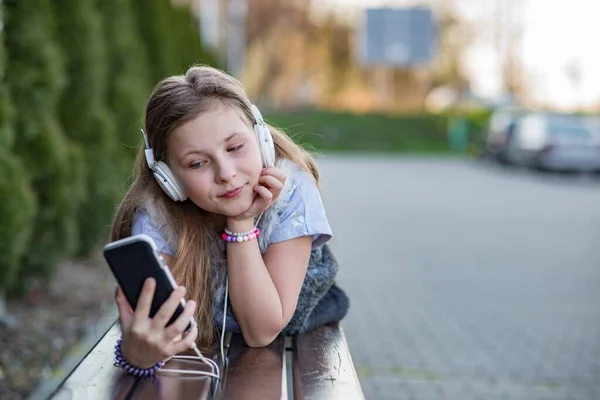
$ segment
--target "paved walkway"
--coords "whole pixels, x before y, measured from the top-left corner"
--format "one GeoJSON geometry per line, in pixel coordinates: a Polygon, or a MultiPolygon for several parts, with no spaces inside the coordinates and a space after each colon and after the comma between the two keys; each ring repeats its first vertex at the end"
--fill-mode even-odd
{"type": "Polygon", "coordinates": [[[600,181],[505,170],[467,160],[403,158],[361,158],[330,156],[319,160],[324,176],[324,199],[336,237],[332,243],[342,265],[340,283],[350,294],[353,308],[343,324],[367,399],[600,399],[600,181]]]}

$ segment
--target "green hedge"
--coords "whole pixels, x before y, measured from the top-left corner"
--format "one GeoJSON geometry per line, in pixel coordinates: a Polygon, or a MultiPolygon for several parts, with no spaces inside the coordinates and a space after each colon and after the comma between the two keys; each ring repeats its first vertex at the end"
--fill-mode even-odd
{"type": "MultiPolygon", "coordinates": [[[[82,192],[76,188],[77,165],[73,164],[75,151],[63,134],[57,111],[58,98],[64,87],[63,60],[54,40],[51,0],[34,0],[28,1],[10,0],[4,2],[4,22],[7,59],[5,79],[15,111],[14,126],[15,138],[13,152],[28,171],[23,174],[30,177],[31,185],[36,194],[37,210],[25,210],[20,207],[4,210],[4,215],[35,212],[35,218],[31,228],[30,239],[22,259],[24,272],[46,274],[65,255],[74,249],[76,219],[70,211],[77,201],[77,193],[82,192]]],[[[12,237],[0,239],[12,242],[12,237]]],[[[11,206],[7,202],[3,207],[11,206]]],[[[11,225],[11,221],[3,222],[11,225]]],[[[13,168],[19,164],[13,163],[13,168]]]]}
{"type": "Polygon", "coordinates": [[[448,130],[451,118],[461,116],[466,118],[470,148],[476,147],[486,122],[489,117],[489,112],[472,113],[454,116],[447,114],[402,115],[382,114],[361,114],[346,112],[335,112],[308,110],[308,111],[266,114],[266,119],[274,125],[284,129],[298,142],[310,148],[314,148],[320,151],[385,152],[411,152],[442,153],[449,152],[448,139],[448,130]]]}
{"type": "Polygon", "coordinates": [[[146,44],[148,51],[148,63],[151,81],[155,83],[169,75],[182,73],[190,66],[196,63],[215,64],[215,59],[201,48],[197,22],[192,20],[187,10],[170,6],[168,1],[132,0],[134,13],[135,13],[142,39],[146,44]]]}
{"type": "Polygon", "coordinates": [[[74,212],[78,223],[78,233],[77,254],[84,254],[93,249],[108,233],[108,222],[113,214],[118,186],[121,180],[117,164],[111,159],[116,152],[116,142],[114,122],[108,108],[108,59],[109,55],[103,36],[100,15],[93,0],[53,0],[54,9],[58,30],[58,41],[65,58],[65,65],[67,84],[60,99],[60,114],[62,126],[67,137],[80,145],[84,150],[83,189],[84,197],[74,212]]]}
{"type": "MultiPolygon", "coordinates": [[[[0,226],[0,278],[0,287],[11,285],[14,282],[28,243],[33,225],[33,219],[36,208],[35,196],[31,188],[29,176],[24,166],[19,158],[10,151],[13,149],[15,138],[13,126],[15,114],[5,76],[6,72],[6,52],[3,32],[0,31],[0,166],[0,226]]],[[[4,14],[3,4],[0,2],[0,15],[4,14]]]]}
{"type": "Polygon", "coordinates": [[[213,58],[201,48],[197,25],[186,8],[173,8],[168,0],[5,0],[0,3],[3,28],[0,40],[0,223],[0,290],[18,293],[30,276],[49,276],[60,261],[68,257],[86,255],[106,240],[112,216],[126,188],[126,182],[132,171],[135,147],[140,141],[141,117],[145,100],[158,80],[165,76],[181,72],[194,63],[216,64],[213,58]],[[153,40],[146,40],[149,29],[153,40]]]}
{"type": "MultiPolygon", "coordinates": [[[[144,104],[151,91],[151,82],[147,50],[145,46],[140,46],[142,39],[135,17],[132,0],[96,0],[102,20],[103,35],[106,39],[107,45],[110,50],[110,57],[106,58],[109,78],[107,84],[108,106],[113,117],[115,128],[115,137],[117,142],[119,154],[118,160],[119,164],[120,176],[126,176],[130,174],[133,167],[131,161],[135,156],[136,147],[140,142],[141,137],[139,129],[142,125],[142,117],[144,104]]],[[[122,193],[126,190],[125,184],[114,187],[122,193]]]]}
{"type": "Polygon", "coordinates": [[[30,186],[26,170],[20,160],[14,155],[0,150],[0,198],[3,199],[0,208],[0,238],[10,238],[10,240],[0,240],[0,247],[0,282],[4,286],[9,286],[13,284],[30,240],[36,209],[36,202],[35,195],[30,186]]]}

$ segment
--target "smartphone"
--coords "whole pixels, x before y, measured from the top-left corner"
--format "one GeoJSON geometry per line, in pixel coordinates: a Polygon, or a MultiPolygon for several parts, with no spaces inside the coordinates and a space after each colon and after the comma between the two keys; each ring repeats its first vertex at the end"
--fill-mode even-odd
{"type": "MultiPolygon", "coordinates": [[[[133,310],[136,309],[138,299],[141,293],[145,280],[150,277],[154,278],[156,282],[155,291],[150,312],[150,318],[153,318],[161,306],[177,287],[176,283],[166,263],[162,257],[153,239],[145,234],[139,234],[106,244],[103,250],[103,254],[116,280],[133,310]]],[[[182,299],[175,312],[166,325],[171,325],[183,311],[186,301],[182,299]]],[[[195,321],[192,317],[190,323],[186,329],[186,332],[193,327],[195,321]]]]}

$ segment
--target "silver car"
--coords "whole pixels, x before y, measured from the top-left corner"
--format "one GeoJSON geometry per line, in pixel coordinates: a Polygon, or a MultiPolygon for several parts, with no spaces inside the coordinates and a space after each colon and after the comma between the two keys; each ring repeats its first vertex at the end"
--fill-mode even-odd
{"type": "Polygon", "coordinates": [[[509,145],[507,156],[511,163],[538,168],[542,170],[594,172],[600,171],[600,120],[596,117],[585,117],[566,114],[532,113],[521,118],[516,125],[513,139],[509,145]]]}

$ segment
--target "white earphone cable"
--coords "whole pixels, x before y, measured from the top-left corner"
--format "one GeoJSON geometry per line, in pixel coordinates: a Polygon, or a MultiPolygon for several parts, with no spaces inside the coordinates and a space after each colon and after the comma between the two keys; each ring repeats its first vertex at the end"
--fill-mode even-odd
{"type": "Polygon", "coordinates": [[[220,372],[218,366],[214,361],[203,356],[194,341],[190,347],[198,356],[173,356],[172,359],[179,360],[189,360],[200,361],[206,364],[210,367],[210,372],[198,370],[191,370],[173,369],[163,368],[157,371],[163,373],[177,373],[195,375],[206,376],[215,378],[220,380],[220,372]]]}
{"type": "Polygon", "coordinates": [[[221,357],[223,365],[224,367],[226,361],[224,351],[224,339],[225,335],[226,319],[227,308],[228,296],[228,278],[226,279],[225,292],[224,307],[223,316],[222,331],[221,329],[220,347],[221,357]]]}
{"type": "MultiPolygon", "coordinates": [[[[162,368],[164,369],[158,370],[162,372],[179,373],[196,375],[209,376],[220,380],[220,373],[218,365],[214,361],[203,356],[195,343],[192,343],[191,347],[198,356],[174,356],[173,359],[196,360],[201,361],[210,366],[211,372],[190,370],[168,369],[162,368]]],[[[223,318],[220,341],[220,354],[223,365],[224,367],[226,362],[225,353],[225,348],[224,343],[226,323],[227,314],[228,292],[228,278],[226,278],[225,287],[225,292],[223,312],[223,318]]],[[[256,224],[257,227],[264,213],[264,212],[259,215],[256,224]]]]}
{"type": "MultiPolygon", "coordinates": [[[[226,362],[224,351],[224,342],[226,323],[227,314],[228,292],[228,277],[226,278],[225,291],[224,303],[223,312],[223,318],[221,334],[220,341],[220,349],[221,357],[224,367],[226,362]]],[[[264,214],[264,211],[260,213],[255,225],[257,227],[261,219],[264,214]]]]}

